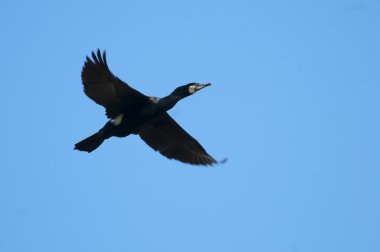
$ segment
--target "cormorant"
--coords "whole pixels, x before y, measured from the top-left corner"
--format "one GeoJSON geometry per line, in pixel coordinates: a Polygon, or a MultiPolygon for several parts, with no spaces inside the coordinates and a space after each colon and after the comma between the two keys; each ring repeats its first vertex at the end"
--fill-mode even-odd
{"type": "Polygon", "coordinates": [[[195,93],[211,84],[190,83],[179,87],[166,97],[160,98],[145,95],[134,89],[114,75],[109,69],[107,64],[105,51],[101,54],[99,48],[96,55],[93,51],[91,60],[87,55],[82,71],[81,76],[85,94],[98,104],[104,106],[106,110],[106,115],[110,120],[98,132],[83,140],[75,144],[75,149],[82,151],[91,152],[100,146],[104,140],[113,136],[120,137],[125,137],[131,134],[136,134],[140,136],[143,141],[156,151],[160,152],[164,156],[170,159],[175,159],[185,163],[197,165],[212,165],[218,162],[207,153],[203,147],[178,124],[167,112],[180,100],[195,93]]]}

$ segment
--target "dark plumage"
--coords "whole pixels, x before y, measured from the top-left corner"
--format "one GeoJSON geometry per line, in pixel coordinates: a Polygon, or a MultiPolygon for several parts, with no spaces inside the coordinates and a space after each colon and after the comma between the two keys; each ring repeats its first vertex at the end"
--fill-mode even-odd
{"type": "Polygon", "coordinates": [[[170,110],[178,101],[212,84],[205,84],[191,83],[177,88],[169,95],[160,99],[153,97],[146,96],[134,89],[111,73],[106,62],[106,53],[101,54],[99,49],[96,54],[92,51],[92,60],[87,56],[82,72],[82,81],[86,95],[98,104],[105,107],[107,116],[110,120],[98,132],[76,144],[75,149],[83,151],[91,152],[100,146],[104,140],[113,136],[124,137],[133,134],[138,134],[145,143],[155,150],[170,159],[175,159],[187,163],[197,165],[212,165],[218,162],[208,154],[202,146],[173,120],[166,111],[170,110]]]}

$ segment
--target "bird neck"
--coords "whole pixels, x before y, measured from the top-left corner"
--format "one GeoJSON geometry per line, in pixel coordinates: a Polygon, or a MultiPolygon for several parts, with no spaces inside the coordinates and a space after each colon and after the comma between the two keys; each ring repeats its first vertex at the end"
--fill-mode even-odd
{"type": "Polygon", "coordinates": [[[172,94],[171,94],[167,96],[162,98],[158,101],[158,105],[163,109],[166,111],[169,110],[174,107],[176,103],[182,99],[183,98],[176,95],[172,94]]]}

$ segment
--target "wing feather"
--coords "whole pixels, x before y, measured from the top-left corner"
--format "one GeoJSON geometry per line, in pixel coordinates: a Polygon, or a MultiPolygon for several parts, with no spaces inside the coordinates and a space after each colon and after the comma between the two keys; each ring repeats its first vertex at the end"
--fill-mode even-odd
{"type": "Polygon", "coordinates": [[[187,163],[197,165],[212,165],[218,163],[215,159],[209,155],[203,147],[179,125],[165,112],[158,118],[152,122],[143,125],[143,126],[138,133],[142,140],[148,144],[152,148],[160,153],[170,159],[175,159],[187,163]]]}
{"type": "Polygon", "coordinates": [[[106,109],[106,114],[109,118],[113,118],[123,112],[124,113],[141,108],[149,102],[149,98],[138,91],[132,88],[113,74],[109,69],[106,58],[106,53],[104,50],[103,56],[98,48],[96,55],[95,52],[91,52],[92,59],[87,56],[83,67],[81,76],[85,94],[98,104],[104,106],[106,109]]]}

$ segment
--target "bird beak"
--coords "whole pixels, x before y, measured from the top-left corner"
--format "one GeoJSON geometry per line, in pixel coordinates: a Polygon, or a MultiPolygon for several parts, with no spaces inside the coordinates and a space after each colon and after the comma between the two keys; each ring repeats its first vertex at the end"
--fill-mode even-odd
{"type": "Polygon", "coordinates": [[[198,91],[206,87],[211,86],[211,83],[208,83],[204,84],[200,84],[196,87],[196,91],[198,91]]]}

